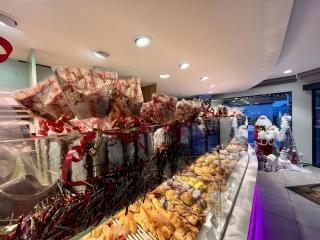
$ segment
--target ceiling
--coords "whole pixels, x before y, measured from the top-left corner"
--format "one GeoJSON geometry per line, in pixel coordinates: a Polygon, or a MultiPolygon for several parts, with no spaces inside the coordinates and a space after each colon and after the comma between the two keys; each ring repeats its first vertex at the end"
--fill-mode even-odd
{"type": "Polygon", "coordinates": [[[277,65],[269,78],[272,78],[284,76],[283,71],[287,69],[292,69],[292,74],[295,74],[314,69],[320,67],[320,50],[319,46],[320,40],[320,29],[319,25],[320,23],[319,19],[320,13],[320,0],[309,0],[305,1],[301,0],[296,0],[293,5],[293,9],[283,48],[278,61],[277,65]]]}
{"type": "MultiPolygon", "coordinates": [[[[18,22],[18,29],[14,30],[0,27],[0,35],[8,39],[14,46],[12,57],[23,60],[27,59],[30,47],[36,49],[37,62],[44,65],[101,66],[119,72],[119,75],[135,75],[141,77],[143,85],[157,83],[159,92],[181,96],[208,93],[211,89],[213,94],[245,90],[271,76],[276,76],[281,73],[283,68],[292,67],[285,65],[292,49],[300,47],[301,38],[290,45],[281,53],[294,0],[244,0],[240,1],[228,0],[127,0],[79,0],[75,1],[55,0],[0,0],[0,10],[6,12],[15,17],[18,22]],[[148,48],[137,48],[134,44],[135,35],[145,34],[151,37],[152,43],[148,48]],[[106,50],[110,55],[109,60],[99,60],[92,55],[92,50],[106,50]],[[177,67],[183,60],[191,64],[189,69],[182,71],[177,67]],[[170,74],[170,79],[160,79],[159,74],[170,74]],[[209,80],[201,83],[200,76],[208,76],[209,80]],[[209,88],[214,83],[214,88],[209,88]]],[[[305,29],[295,34],[308,33],[305,29]]],[[[295,59],[292,63],[299,62],[295,59]]]]}

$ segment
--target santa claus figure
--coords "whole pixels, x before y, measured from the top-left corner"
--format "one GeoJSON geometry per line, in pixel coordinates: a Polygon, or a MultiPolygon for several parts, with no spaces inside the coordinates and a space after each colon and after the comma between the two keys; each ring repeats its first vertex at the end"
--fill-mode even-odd
{"type": "Polygon", "coordinates": [[[258,151],[263,153],[263,155],[267,156],[271,154],[272,154],[273,150],[274,136],[274,132],[272,128],[273,127],[271,122],[265,115],[261,115],[257,120],[255,124],[254,133],[254,137],[257,148],[258,151]]]}

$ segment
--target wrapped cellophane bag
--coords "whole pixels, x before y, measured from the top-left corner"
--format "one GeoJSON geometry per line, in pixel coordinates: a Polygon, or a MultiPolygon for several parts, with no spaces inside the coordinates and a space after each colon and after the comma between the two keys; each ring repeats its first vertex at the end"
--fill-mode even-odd
{"type": "Polygon", "coordinates": [[[152,101],[145,103],[142,104],[141,111],[141,117],[145,119],[148,123],[159,124],[166,124],[173,123],[176,109],[177,99],[175,97],[162,94],[153,94],[152,97],[152,101]]]}
{"type": "Polygon", "coordinates": [[[135,121],[140,118],[140,109],[143,102],[143,97],[140,83],[140,79],[137,79],[133,77],[126,79],[120,79],[113,82],[114,96],[114,100],[112,108],[110,113],[107,119],[108,122],[112,123],[112,128],[128,128],[135,127],[135,121]]]}
{"type": "Polygon", "coordinates": [[[179,101],[178,101],[176,106],[175,119],[180,122],[192,122],[199,114],[201,110],[201,102],[197,100],[187,100],[183,99],[179,101]]]}
{"type": "Polygon", "coordinates": [[[117,79],[117,74],[109,72],[96,72],[91,68],[69,68],[60,66],[58,67],[54,67],[55,73],[61,89],[64,94],[67,103],[72,111],[78,119],[85,119],[94,117],[99,118],[103,118],[107,116],[111,108],[111,101],[113,97],[113,81],[117,79]]]}
{"type": "Polygon", "coordinates": [[[31,114],[36,117],[41,117],[52,121],[56,120],[63,114],[71,119],[74,118],[73,112],[69,107],[59,86],[56,78],[53,75],[51,78],[41,83],[34,87],[27,89],[21,90],[14,92],[14,97],[18,103],[22,106],[23,109],[27,111],[31,114]]]}

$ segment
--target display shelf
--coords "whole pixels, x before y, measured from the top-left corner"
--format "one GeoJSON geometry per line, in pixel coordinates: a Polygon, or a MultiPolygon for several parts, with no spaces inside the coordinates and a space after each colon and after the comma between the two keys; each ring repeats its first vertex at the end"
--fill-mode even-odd
{"type": "MultiPolygon", "coordinates": [[[[202,225],[200,230],[197,235],[198,240],[215,240],[221,239],[225,233],[229,219],[232,214],[233,208],[237,198],[238,192],[239,194],[241,184],[245,175],[248,164],[248,154],[242,152],[240,153],[236,153],[240,156],[231,174],[228,178],[223,191],[213,192],[218,198],[215,199],[219,202],[214,202],[214,209],[208,209],[204,211],[205,215],[205,219],[202,225]]],[[[151,240],[160,239],[150,232],[141,230],[143,231],[136,234],[131,233],[126,235],[128,239],[143,239],[142,236],[149,236],[144,239],[153,239],[151,240]]],[[[90,235],[93,233],[87,230],[82,234],[73,239],[89,239],[90,235]]],[[[171,200],[165,203],[163,196],[159,201],[165,209],[171,204],[171,200]]],[[[118,225],[120,224],[118,220],[111,220],[118,225]]],[[[183,173],[182,176],[192,176],[187,174],[187,175],[183,173]]],[[[201,159],[201,155],[198,159],[201,159]]],[[[208,156],[207,154],[203,156],[208,156]]],[[[173,179],[176,177],[174,175],[173,179]]]]}

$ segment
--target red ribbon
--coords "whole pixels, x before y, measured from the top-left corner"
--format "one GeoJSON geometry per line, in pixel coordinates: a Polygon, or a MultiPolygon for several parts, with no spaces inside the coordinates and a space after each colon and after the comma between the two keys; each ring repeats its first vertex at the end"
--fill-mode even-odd
{"type": "Polygon", "coordinates": [[[11,44],[5,39],[1,37],[0,38],[0,46],[2,46],[5,51],[5,53],[4,54],[0,54],[0,63],[1,63],[7,60],[9,56],[13,50],[13,48],[11,44]]]}
{"type": "Polygon", "coordinates": [[[68,171],[70,168],[72,162],[77,162],[81,161],[84,157],[85,153],[85,150],[88,144],[95,138],[96,134],[96,132],[87,132],[82,138],[80,141],[80,145],[77,145],[71,148],[71,149],[68,153],[65,159],[62,170],[62,178],[65,184],[72,186],[81,186],[86,184],[85,181],[69,181],[68,178],[68,171]],[[77,153],[78,157],[75,156],[75,153],[77,153]]]}
{"type": "MultiPolygon", "coordinates": [[[[62,133],[65,129],[69,134],[72,130],[72,128],[65,126],[65,123],[69,123],[70,125],[69,118],[62,114],[58,120],[54,122],[47,120],[39,120],[40,130],[38,130],[38,135],[47,136],[48,136],[48,132],[51,131],[57,133],[62,133]]],[[[73,127],[73,130],[79,130],[79,128],[77,127],[73,127]]]]}

